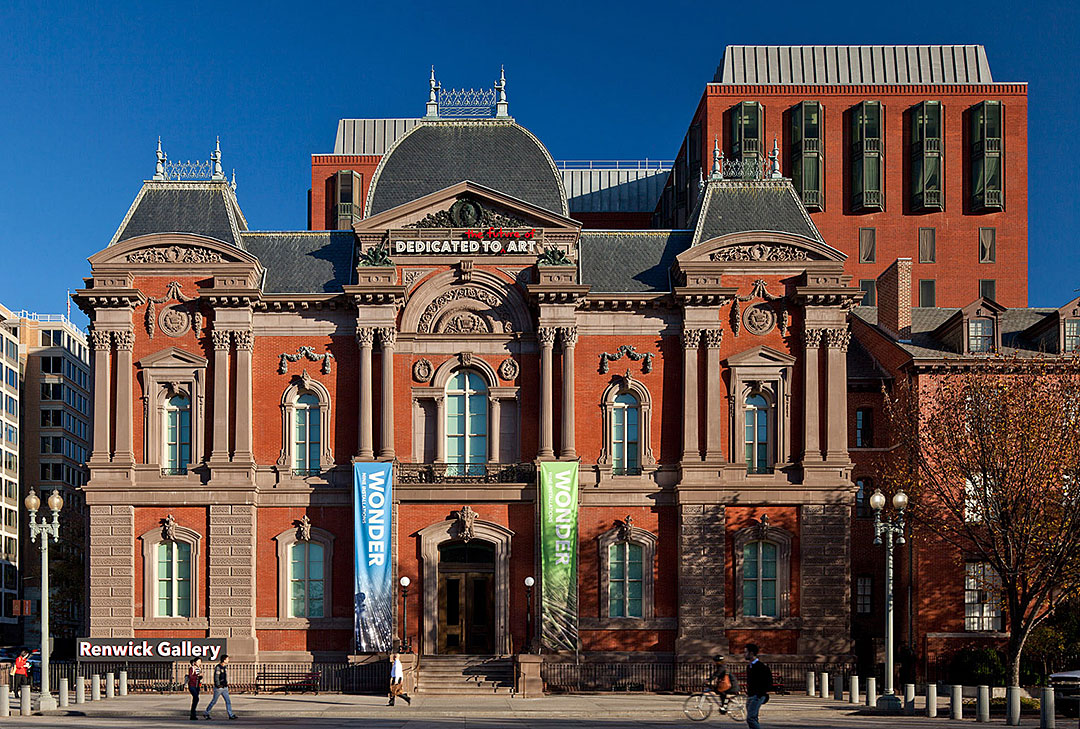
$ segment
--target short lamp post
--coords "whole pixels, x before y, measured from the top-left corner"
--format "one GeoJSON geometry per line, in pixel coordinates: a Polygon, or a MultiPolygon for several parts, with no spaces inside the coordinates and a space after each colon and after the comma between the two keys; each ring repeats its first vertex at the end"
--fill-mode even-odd
{"type": "Polygon", "coordinates": [[[40,535],[41,569],[41,689],[38,709],[44,711],[57,709],[57,702],[50,692],[49,661],[50,638],[49,633],[49,610],[48,545],[50,536],[55,543],[59,538],[59,513],[64,503],[59,491],[54,489],[47,500],[47,504],[52,513],[52,520],[48,521],[43,517],[39,522],[37,513],[42,501],[33,490],[27,495],[24,504],[29,513],[29,529],[31,541],[37,541],[40,535]]]}
{"type": "Polygon", "coordinates": [[[885,582],[886,619],[885,636],[886,665],[885,670],[885,684],[883,694],[877,699],[877,709],[889,712],[900,712],[903,704],[894,689],[894,609],[893,558],[894,541],[898,544],[905,544],[904,532],[905,528],[904,511],[908,504],[908,497],[903,491],[899,491],[892,497],[892,504],[897,513],[892,517],[883,517],[882,513],[886,503],[886,496],[879,490],[875,490],[870,499],[870,504],[874,512],[875,544],[882,545],[884,535],[886,561],[885,582]]]}
{"type": "Polygon", "coordinates": [[[402,647],[402,652],[408,653],[412,651],[409,644],[407,613],[407,602],[408,588],[411,582],[409,576],[402,576],[399,581],[401,588],[401,593],[403,604],[403,624],[402,647]]]}
{"type": "Polygon", "coordinates": [[[536,580],[531,576],[524,577],[524,583],[526,591],[526,639],[525,644],[527,653],[533,653],[533,630],[532,623],[533,619],[532,610],[533,605],[532,596],[532,590],[536,580]]]}

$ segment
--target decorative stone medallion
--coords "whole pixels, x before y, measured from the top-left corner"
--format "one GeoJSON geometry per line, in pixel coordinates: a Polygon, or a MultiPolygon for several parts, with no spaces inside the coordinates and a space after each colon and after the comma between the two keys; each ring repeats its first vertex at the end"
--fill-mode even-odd
{"type": "Polygon", "coordinates": [[[413,378],[419,382],[429,382],[433,374],[433,368],[431,362],[425,358],[421,358],[414,363],[413,368],[413,378]]]}
{"type": "Polygon", "coordinates": [[[171,337],[178,337],[182,336],[190,331],[191,325],[191,316],[184,305],[175,305],[164,307],[159,314],[159,326],[162,332],[171,337]]]}
{"type": "Polygon", "coordinates": [[[513,359],[509,358],[504,360],[499,366],[498,373],[503,380],[512,381],[516,380],[520,372],[519,364],[513,359]]]}
{"type": "Polygon", "coordinates": [[[468,228],[476,226],[480,219],[482,212],[481,208],[475,201],[468,199],[459,199],[450,207],[450,214],[451,218],[457,227],[464,228],[468,228]]]}
{"type": "Polygon", "coordinates": [[[751,333],[757,335],[765,335],[776,325],[776,315],[772,308],[769,304],[762,302],[746,308],[743,317],[745,327],[751,333]]]}

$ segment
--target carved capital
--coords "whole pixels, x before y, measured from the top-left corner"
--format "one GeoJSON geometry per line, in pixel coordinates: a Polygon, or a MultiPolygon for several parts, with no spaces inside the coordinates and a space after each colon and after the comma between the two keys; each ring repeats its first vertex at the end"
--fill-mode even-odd
{"type": "Polygon", "coordinates": [[[238,350],[252,351],[253,347],[253,333],[249,330],[234,330],[232,333],[236,348],[238,350]]]}
{"type": "Polygon", "coordinates": [[[129,330],[112,331],[113,337],[117,350],[131,351],[133,349],[134,337],[134,333],[129,330]]]}
{"type": "Polygon", "coordinates": [[[575,325],[570,327],[561,327],[559,330],[560,336],[564,347],[575,347],[578,339],[578,329],[575,325]]]}
{"type": "Polygon", "coordinates": [[[846,352],[848,348],[850,340],[850,332],[845,328],[830,328],[824,330],[825,334],[826,347],[833,349],[839,349],[846,352]]]}
{"type": "Polygon", "coordinates": [[[231,339],[231,332],[228,330],[220,330],[214,329],[211,334],[213,349],[217,351],[226,350],[230,349],[231,339]]]}
{"type": "Polygon", "coordinates": [[[707,329],[704,330],[707,348],[713,349],[720,348],[723,336],[723,329],[707,329]]]}
{"type": "Polygon", "coordinates": [[[90,334],[93,349],[97,351],[106,351],[111,349],[111,332],[105,330],[91,329],[90,334]]]}
{"type": "Polygon", "coordinates": [[[375,332],[374,328],[368,327],[362,327],[357,329],[356,336],[358,344],[361,348],[369,348],[373,346],[375,332]]]}
{"type": "Polygon", "coordinates": [[[825,330],[815,328],[805,329],[804,336],[805,343],[807,348],[820,348],[822,343],[823,335],[825,330]]]}
{"type": "Polygon", "coordinates": [[[379,341],[383,347],[394,347],[396,342],[396,337],[397,331],[395,327],[379,327],[378,330],[379,341]]]}
{"type": "Polygon", "coordinates": [[[684,329],[682,332],[683,347],[687,349],[694,349],[699,348],[703,330],[701,329],[684,329]]]}
{"type": "Polygon", "coordinates": [[[549,347],[553,346],[556,335],[556,328],[552,327],[539,327],[537,330],[537,336],[538,340],[542,346],[549,347]]]}

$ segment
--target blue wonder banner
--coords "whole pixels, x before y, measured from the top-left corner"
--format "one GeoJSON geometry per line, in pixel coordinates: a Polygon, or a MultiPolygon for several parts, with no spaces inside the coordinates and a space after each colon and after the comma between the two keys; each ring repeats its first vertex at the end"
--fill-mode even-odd
{"type": "Polygon", "coordinates": [[[395,603],[391,569],[392,497],[392,463],[369,462],[354,464],[354,527],[355,561],[354,621],[356,652],[361,653],[389,651],[392,647],[395,603]]]}

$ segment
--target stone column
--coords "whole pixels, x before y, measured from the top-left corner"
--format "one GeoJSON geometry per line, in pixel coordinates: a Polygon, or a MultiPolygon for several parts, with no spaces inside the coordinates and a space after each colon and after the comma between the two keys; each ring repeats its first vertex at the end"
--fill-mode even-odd
{"type": "Polygon", "coordinates": [[[214,381],[213,396],[213,405],[214,419],[212,425],[213,433],[210,459],[212,463],[220,463],[229,461],[229,427],[230,423],[229,412],[229,351],[231,347],[231,333],[226,330],[214,330],[210,332],[214,351],[213,372],[214,381]]]}
{"type": "Polygon", "coordinates": [[[394,433],[394,359],[396,336],[396,327],[380,327],[378,331],[382,350],[382,364],[381,383],[382,387],[381,420],[381,445],[379,457],[385,460],[391,460],[395,459],[394,433]]]}
{"type": "Polygon", "coordinates": [[[256,581],[255,556],[255,506],[248,504],[210,505],[209,510],[208,569],[208,607],[209,637],[228,639],[230,655],[240,661],[254,660],[256,656],[255,609],[256,581]]]}
{"type": "Polygon", "coordinates": [[[134,458],[132,437],[133,433],[133,420],[132,381],[133,377],[132,354],[135,333],[131,330],[113,331],[113,338],[117,349],[116,398],[116,439],[113,462],[126,465],[134,465],[134,458]]]}
{"type": "Polygon", "coordinates": [[[806,329],[804,333],[804,401],[803,405],[804,417],[804,449],[801,462],[818,462],[822,460],[819,423],[820,413],[819,357],[823,334],[823,329],[806,329]]]}
{"type": "Polygon", "coordinates": [[[721,395],[720,366],[720,351],[723,329],[704,329],[707,349],[706,386],[706,460],[711,461],[724,460],[721,438],[720,426],[722,414],[727,409],[723,406],[721,395]]]}
{"type": "Polygon", "coordinates": [[[552,358],[556,329],[552,327],[540,327],[537,331],[537,337],[540,343],[541,351],[540,371],[541,379],[540,418],[539,447],[537,457],[543,459],[554,458],[553,442],[553,387],[552,358]]]}
{"type": "Polygon", "coordinates": [[[492,397],[490,401],[489,444],[489,462],[495,464],[500,463],[501,438],[501,400],[497,397],[492,397]]]}
{"type": "Polygon", "coordinates": [[[563,346],[562,419],[561,423],[562,437],[562,447],[560,457],[564,459],[577,459],[577,454],[575,444],[575,353],[578,331],[576,326],[559,328],[563,346]]]}
{"type": "MultiPolygon", "coordinates": [[[[135,602],[134,567],[135,552],[134,507],[127,505],[94,505],[89,507],[89,559],[92,565],[87,603],[89,607],[89,628],[91,637],[131,637],[134,633],[134,606],[135,602]]],[[[148,612],[153,606],[144,606],[148,612]]]]}
{"type": "Polygon", "coordinates": [[[91,461],[98,462],[107,462],[110,457],[110,431],[112,395],[111,390],[110,364],[111,354],[111,332],[95,329],[90,332],[93,350],[94,378],[94,400],[93,446],[91,461]]]}
{"type": "Polygon", "coordinates": [[[371,460],[374,456],[372,430],[372,348],[374,337],[374,329],[369,327],[362,327],[357,330],[357,339],[360,354],[359,371],[359,403],[358,458],[371,460]]]}
{"type": "Polygon", "coordinates": [[[684,363],[683,372],[683,445],[682,462],[700,462],[700,454],[698,440],[698,400],[699,396],[698,373],[698,352],[702,333],[702,329],[684,329],[682,334],[684,363]]]}
{"type": "Polygon", "coordinates": [[[849,653],[851,647],[849,622],[850,608],[849,584],[850,536],[850,507],[846,504],[806,504],[800,507],[800,609],[804,627],[800,632],[798,650],[800,654],[837,655],[849,653]]]}
{"type": "Polygon", "coordinates": [[[851,335],[846,327],[825,329],[825,341],[827,348],[827,363],[826,422],[830,423],[826,431],[826,458],[830,461],[849,461],[848,440],[846,354],[851,335]]]}
{"type": "Polygon", "coordinates": [[[252,397],[252,366],[253,332],[249,330],[235,330],[233,335],[236,351],[235,439],[233,460],[240,462],[254,462],[253,450],[252,415],[253,408],[252,397]]]}
{"type": "Polygon", "coordinates": [[[436,455],[435,459],[437,463],[446,463],[446,429],[445,425],[446,413],[445,397],[442,393],[435,396],[436,406],[436,455]]]}

